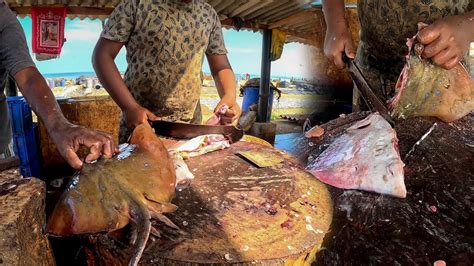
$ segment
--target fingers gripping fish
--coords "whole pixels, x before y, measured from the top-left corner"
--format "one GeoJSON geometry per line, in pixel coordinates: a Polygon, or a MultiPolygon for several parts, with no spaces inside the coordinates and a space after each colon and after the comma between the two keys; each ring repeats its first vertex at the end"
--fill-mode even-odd
{"type": "Polygon", "coordinates": [[[131,224],[132,232],[130,243],[134,253],[129,261],[128,265],[137,265],[143,252],[151,230],[150,218],[157,219],[172,227],[177,228],[163,213],[175,211],[177,207],[170,203],[175,191],[176,174],[172,161],[165,147],[161,141],[154,133],[151,127],[147,125],[140,125],[134,130],[129,145],[123,148],[120,154],[111,159],[101,159],[94,164],[85,165],[81,171],[75,175],[58,202],[48,221],[47,228],[47,233],[58,236],[67,236],[79,234],[92,234],[102,232],[111,232],[121,229],[127,225],[131,224]]]}

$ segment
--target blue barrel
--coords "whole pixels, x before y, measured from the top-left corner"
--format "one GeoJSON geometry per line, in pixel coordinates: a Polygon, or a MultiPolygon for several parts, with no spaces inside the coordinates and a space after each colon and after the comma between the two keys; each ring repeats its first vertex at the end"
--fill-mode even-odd
{"type": "MultiPolygon", "coordinates": [[[[254,104],[258,104],[259,96],[259,87],[253,87],[249,86],[243,88],[243,96],[242,111],[244,112],[248,111],[250,106],[254,104]]],[[[267,121],[270,121],[271,117],[271,113],[273,101],[273,96],[274,92],[273,89],[270,89],[270,93],[268,101],[268,109],[269,111],[267,115],[267,121]]]]}

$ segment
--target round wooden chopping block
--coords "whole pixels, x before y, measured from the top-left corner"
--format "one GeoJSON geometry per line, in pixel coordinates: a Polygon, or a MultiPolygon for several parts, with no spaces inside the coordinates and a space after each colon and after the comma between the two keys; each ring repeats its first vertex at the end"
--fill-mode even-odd
{"type": "Polygon", "coordinates": [[[146,250],[140,262],[145,265],[154,264],[177,265],[217,263],[275,265],[288,264],[297,261],[310,263],[330,226],[332,215],[332,203],[329,193],[324,185],[302,169],[292,157],[276,149],[256,143],[241,141],[225,150],[214,152],[187,160],[188,167],[195,176],[190,186],[184,189],[178,190],[173,203],[178,206],[178,210],[165,215],[181,228],[178,232],[159,224],[153,226],[161,232],[161,238],[150,237],[146,250]],[[269,159],[282,161],[272,167],[259,168],[236,154],[243,151],[252,151],[264,155],[269,159]]]}

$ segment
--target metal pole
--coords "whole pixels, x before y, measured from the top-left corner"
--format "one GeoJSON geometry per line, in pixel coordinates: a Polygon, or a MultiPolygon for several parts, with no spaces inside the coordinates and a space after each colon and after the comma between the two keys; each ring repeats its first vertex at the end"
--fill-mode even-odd
{"type": "Polygon", "coordinates": [[[271,46],[272,30],[266,28],[263,32],[262,55],[261,70],[260,81],[259,98],[258,107],[257,122],[269,122],[267,119],[268,112],[271,112],[271,110],[268,110],[268,103],[270,92],[270,85],[271,65],[270,54],[271,50],[271,46]]]}

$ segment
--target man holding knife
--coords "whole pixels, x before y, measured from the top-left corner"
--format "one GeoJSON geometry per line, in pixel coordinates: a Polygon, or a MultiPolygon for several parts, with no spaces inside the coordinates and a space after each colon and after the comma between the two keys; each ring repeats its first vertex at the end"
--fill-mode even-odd
{"type": "Polygon", "coordinates": [[[94,67],[101,82],[122,110],[120,141],[124,143],[134,127],[149,120],[159,119],[197,124],[201,123],[201,115],[199,101],[202,83],[202,74],[201,70],[204,54],[207,58],[221,99],[215,109],[217,113],[225,104],[228,108],[222,118],[221,123],[229,124],[240,116],[240,108],[236,102],[236,79],[227,58],[221,26],[217,13],[209,4],[202,0],[160,0],[156,1],[144,0],[122,0],[111,15],[96,46],[93,57],[94,67]],[[128,67],[123,80],[114,62],[115,57],[123,46],[126,46],[128,67]]]}

